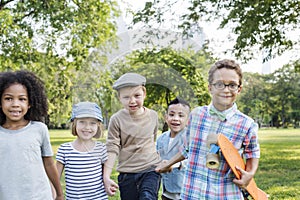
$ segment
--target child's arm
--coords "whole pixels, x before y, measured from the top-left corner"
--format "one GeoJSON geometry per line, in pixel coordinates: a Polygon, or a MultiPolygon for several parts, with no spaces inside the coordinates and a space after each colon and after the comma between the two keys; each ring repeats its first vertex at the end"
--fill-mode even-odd
{"type": "Polygon", "coordinates": [[[45,170],[47,175],[54,187],[56,192],[56,200],[64,200],[63,191],[60,182],[57,170],[55,166],[55,164],[52,158],[53,157],[43,157],[43,161],[45,170]]]}
{"type": "Polygon", "coordinates": [[[111,196],[115,195],[116,192],[118,188],[118,184],[116,183],[111,179],[110,178],[112,171],[113,170],[117,155],[112,153],[108,153],[108,160],[104,163],[103,178],[104,183],[105,187],[105,189],[108,195],[111,196]]]}
{"type": "Polygon", "coordinates": [[[57,161],[56,163],[56,167],[58,172],[59,181],[61,178],[61,176],[64,169],[64,166],[61,162],[57,161]]]}
{"type": "Polygon", "coordinates": [[[240,171],[241,175],[241,179],[234,179],[233,182],[241,188],[246,188],[250,182],[251,180],[254,176],[257,170],[259,162],[259,159],[257,158],[251,158],[246,160],[246,170],[244,170],[238,167],[235,168],[239,171],[240,171]]]}
{"type": "Polygon", "coordinates": [[[159,166],[156,167],[155,171],[161,173],[169,172],[172,171],[172,165],[181,161],[185,159],[185,157],[180,153],[182,152],[179,152],[169,160],[165,160],[161,162],[159,166]]]}

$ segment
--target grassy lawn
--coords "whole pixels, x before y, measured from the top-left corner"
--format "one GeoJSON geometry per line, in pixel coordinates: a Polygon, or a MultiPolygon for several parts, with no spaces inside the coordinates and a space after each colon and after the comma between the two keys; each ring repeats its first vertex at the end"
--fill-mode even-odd
{"type": "Polygon", "coordinates": [[[279,129],[265,130],[261,129],[259,135],[260,139],[261,151],[261,157],[260,161],[259,170],[256,175],[255,179],[258,186],[270,195],[270,199],[279,199],[290,200],[299,199],[300,193],[299,189],[300,187],[300,176],[299,172],[300,160],[300,129],[279,129]]]}
{"type": "MultiPolygon", "coordinates": [[[[270,200],[280,199],[289,200],[299,199],[300,193],[300,176],[299,172],[300,160],[300,129],[261,129],[259,132],[259,137],[261,149],[261,156],[259,169],[255,177],[256,182],[259,187],[270,195],[270,200]]],[[[56,153],[57,149],[60,144],[74,140],[75,137],[72,136],[70,130],[50,130],[51,141],[54,153],[56,153]]],[[[120,199],[117,193],[117,196],[108,198],[110,200],[116,200],[120,199]]],[[[117,172],[114,171],[112,176],[115,181],[117,177],[117,172]]],[[[100,141],[104,142],[104,138],[100,141]]],[[[63,180],[62,183],[64,185],[63,180]]]]}

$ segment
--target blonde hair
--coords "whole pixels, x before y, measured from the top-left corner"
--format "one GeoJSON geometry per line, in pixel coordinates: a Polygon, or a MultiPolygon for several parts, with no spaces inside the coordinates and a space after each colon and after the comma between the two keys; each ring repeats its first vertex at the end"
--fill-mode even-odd
{"type": "MultiPolygon", "coordinates": [[[[135,88],[136,87],[140,88],[141,87],[145,95],[146,93],[146,87],[142,85],[137,85],[139,86],[126,86],[128,87],[135,88]]],[[[120,95],[120,89],[123,89],[121,88],[117,90],[118,98],[120,95]]],[[[125,88],[124,86],[123,88],[125,88]]]]}
{"type": "MultiPolygon", "coordinates": [[[[92,137],[97,139],[103,136],[103,125],[99,120],[97,124],[98,126],[98,128],[96,134],[92,137]]],[[[76,123],[78,119],[76,118],[75,118],[71,125],[71,131],[72,135],[77,136],[78,134],[76,130],[76,123]]]]}

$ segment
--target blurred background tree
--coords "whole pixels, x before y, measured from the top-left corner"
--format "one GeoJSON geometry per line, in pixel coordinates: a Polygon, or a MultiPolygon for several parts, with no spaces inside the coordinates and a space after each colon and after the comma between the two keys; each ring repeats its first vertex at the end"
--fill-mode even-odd
{"type": "Polygon", "coordinates": [[[60,1],[50,0],[45,1],[25,0],[5,0],[0,2],[0,71],[26,69],[35,72],[45,83],[49,100],[49,116],[50,126],[60,127],[64,125],[69,115],[72,102],[72,96],[77,90],[72,90],[76,71],[86,68],[86,60],[90,53],[91,48],[100,47],[104,49],[104,47],[111,48],[113,43],[116,39],[116,24],[115,20],[119,15],[119,11],[116,2],[108,0],[102,1],[95,0],[75,1],[70,1],[64,0],[60,1]]]}
{"type": "MultiPolygon", "coordinates": [[[[48,124],[50,128],[64,128],[70,116],[72,104],[81,101],[95,101],[102,107],[106,126],[110,116],[120,108],[116,93],[112,88],[113,82],[122,74],[130,71],[139,73],[147,77],[147,97],[144,105],[158,111],[163,125],[163,117],[167,104],[172,98],[179,96],[190,102],[193,107],[210,103],[210,96],[207,89],[207,73],[210,66],[219,58],[207,48],[211,41],[204,41],[198,49],[192,47],[197,41],[189,39],[198,35],[203,31],[199,24],[199,20],[210,20],[221,19],[220,28],[230,27],[235,35],[235,46],[232,50],[238,60],[245,62],[253,57],[253,49],[257,48],[267,52],[265,60],[272,58],[298,46],[299,38],[290,38],[288,33],[299,29],[299,2],[291,0],[285,1],[220,1],[210,0],[184,1],[186,13],[177,13],[173,6],[182,0],[170,1],[148,1],[143,9],[133,14],[132,23],[133,27],[139,26],[140,32],[136,31],[138,37],[139,48],[131,48],[131,42],[125,45],[126,53],[119,51],[116,59],[112,61],[109,57],[110,53],[119,48],[120,40],[127,40],[118,36],[118,27],[117,22],[120,12],[117,1],[110,0],[62,1],[5,0],[0,2],[0,71],[26,69],[34,72],[45,82],[49,103],[49,120],[48,124]],[[173,47],[175,42],[191,42],[189,46],[173,47]],[[164,22],[171,26],[168,31],[159,28],[164,22]],[[181,14],[178,19],[172,21],[172,17],[177,17],[181,14]],[[169,39],[166,45],[164,39],[169,39]],[[170,19],[166,19],[166,14],[170,19]]],[[[243,91],[237,101],[239,108],[246,114],[250,115],[262,126],[286,127],[290,126],[299,127],[300,117],[300,106],[299,101],[300,95],[299,78],[300,61],[296,59],[271,74],[245,73],[243,83],[243,91]]],[[[228,50],[224,45],[224,52],[228,50]]]]}

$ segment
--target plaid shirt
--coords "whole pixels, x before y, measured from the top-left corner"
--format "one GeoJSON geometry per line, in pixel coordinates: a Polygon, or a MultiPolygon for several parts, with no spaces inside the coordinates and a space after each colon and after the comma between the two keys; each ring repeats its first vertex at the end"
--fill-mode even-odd
{"type": "Polygon", "coordinates": [[[187,138],[189,138],[187,151],[183,152],[183,156],[188,157],[188,161],[183,190],[181,196],[183,200],[211,199],[218,200],[238,200],[243,199],[241,191],[232,181],[234,179],[234,175],[221,153],[220,153],[220,165],[218,169],[210,169],[206,167],[206,156],[209,152],[209,149],[206,144],[206,140],[209,133],[222,133],[227,137],[244,157],[245,159],[252,158],[260,158],[260,152],[257,135],[258,127],[256,123],[249,117],[240,112],[235,103],[234,106],[224,112],[226,119],[222,122],[216,115],[210,115],[208,111],[212,105],[195,108],[190,114],[187,132],[187,138]]]}

